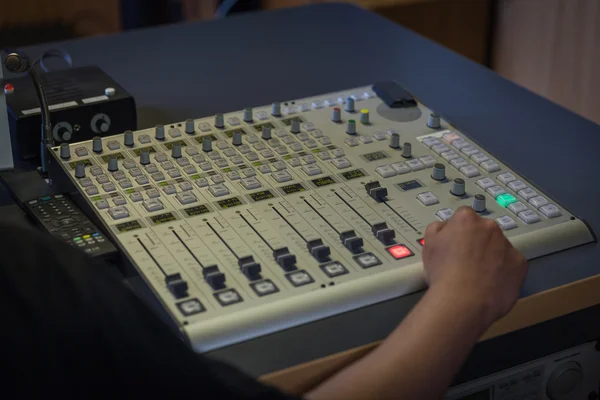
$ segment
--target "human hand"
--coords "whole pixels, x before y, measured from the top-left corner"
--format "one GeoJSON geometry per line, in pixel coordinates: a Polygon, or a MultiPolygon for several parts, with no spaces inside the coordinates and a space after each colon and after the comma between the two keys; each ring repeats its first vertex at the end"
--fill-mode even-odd
{"type": "Polygon", "coordinates": [[[494,220],[482,218],[469,207],[460,207],[447,222],[434,222],[427,227],[424,238],[425,242],[422,257],[427,277],[431,290],[440,290],[450,302],[461,300],[468,303],[472,302],[482,306],[486,320],[484,329],[500,318],[507,314],[516,302],[527,271],[527,261],[512,245],[506,238],[500,228],[494,220]]]}

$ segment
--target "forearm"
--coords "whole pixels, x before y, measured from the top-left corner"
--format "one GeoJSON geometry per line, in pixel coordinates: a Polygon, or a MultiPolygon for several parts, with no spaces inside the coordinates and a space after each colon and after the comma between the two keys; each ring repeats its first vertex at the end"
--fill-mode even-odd
{"type": "Polygon", "coordinates": [[[482,305],[474,304],[459,293],[451,294],[446,289],[430,289],[397,329],[388,337],[384,343],[366,357],[345,369],[319,386],[306,396],[311,399],[402,399],[406,400],[421,399],[440,399],[474,345],[487,326],[489,319],[482,305]]]}

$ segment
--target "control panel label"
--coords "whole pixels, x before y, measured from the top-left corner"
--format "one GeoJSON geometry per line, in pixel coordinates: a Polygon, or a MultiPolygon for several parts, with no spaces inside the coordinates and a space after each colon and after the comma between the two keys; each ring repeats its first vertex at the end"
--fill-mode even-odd
{"type": "Polygon", "coordinates": [[[216,203],[220,206],[220,207],[224,209],[230,208],[241,205],[244,203],[237,197],[232,197],[232,198],[221,200],[216,203]]]}
{"type": "Polygon", "coordinates": [[[183,210],[188,216],[196,216],[208,213],[210,212],[210,209],[205,205],[198,205],[200,206],[196,206],[188,208],[183,210]]]}
{"type": "Polygon", "coordinates": [[[115,228],[121,233],[128,232],[142,228],[141,224],[136,220],[137,221],[131,221],[122,223],[115,225],[115,228]]]}
{"type": "Polygon", "coordinates": [[[385,152],[381,151],[377,151],[375,152],[364,154],[361,156],[369,162],[383,159],[388,158],[388,156],[385,152]]]}
{"type": "Polygon", "coordinates": [[[133,151],[136,156],[140,156],[143,152],[154,153],[157,151],[151,146],[147,146],[149,147],[138,148],[133,150],[133,151]]]}
{"type": "Polygon", "coordinates": [[[316,178],[318,179],[312,179],[314,180],[310,181],[318,187],[321,187],[336,183],[338,183],[330,176],[325,176],[327,177],[316,178]]]}
{"type": "Polygon", "coordinates": [[[268,122],[267,123],[256,125],[254,125],[254,129],[258,131],[258,132],[262,132],[263,128],[266,127],[270,127],[271,129],[275,129],[275,127],[272,123],[268,122]]]}
{"type": "Polygon", "coordinates": [[[365,177],[366,175],[363,171],[359,169],[357,169],[353,170],[344,172],[341,174],[346,180],[350,180],[358,178],[365,177]]]}
{"type": "Polygon", "coordinates": [[[211,134],[207,135],[205,135],[196,137],[195,140],[200,144],[202,144],[205,138],[208,137],[212,140],[210,141],[216,141],[217,139],[217,137],[215,135],[211,134]]]}
{"type": "Polygon", "coordinates": [[[178,143],[183,147],[187,146],[186,142],[183,140],[175,140],[177,141],[169,142],[165,143],[165,147],[170,150],[173,148],[174,144],[178,143]]]}
{"type": "Polygon", "coordinates": [[[422,185],[419,181],[415,180],[409,180],[411,181],[402,182],[397,184],[399,188],[405,191],[413,189],[422,187],[422,185]]]}
{"type": "Polygon", "coordinates": [[[85,159],[85,160],[74,161],[69,163],[70,167],[73,169],[75,169],[76,165],[80,163],[87,167],[92,165],[91,161],[89,159],[85,159]]]}
{"type": "Polygon", "coordinates": [[[253,200],[257,202],[260,201],[273,198],[275,197],[273,193],[272,192],[268,190],[258,192],[249,194],[249,195],[253,200]]]}
{"type": "Polygon", "coordinates": [[[107,163],[109,159],[114,158],[118,159],[116,160],[121,160],[125,158],[123,154],[119,152],[117,153],[102,155],[101,157],[104,162],[107,163]]]}
{"type": "Polygon", "coordinates": [[[300,117],[297,116],[295,117],[284,119],[282,119],[281,122],[287,126],[289,126],[291,125],[293,121],[298,121],[296,122],[302,123],[303,121],[304,120],[300,117]]]}
{"type": "Polygon", "coordinates": [[[301,184],[297,183],[293,184],[280,187],[281,190],[286,194],[290,194],[300,192],[302,192],[306,190],[301,184]]]}
{"type": "Polygon", "coordinates": [[[236,128],[236,129],[229,130],[224,132],[225,134],[228,138],[232,138],[234,134],[235,133],[239,132],[243,135],[247,134],[246,133],[244,129],[240,128],[236,128]]]}
{"type": "Polygon", "coordinates": [[[171,213],[166,213],[158,215],[152,216],[150,218],[154,224],[158,225],[159,224],[160,224],[177,220],[177,218],[171,213]]]}

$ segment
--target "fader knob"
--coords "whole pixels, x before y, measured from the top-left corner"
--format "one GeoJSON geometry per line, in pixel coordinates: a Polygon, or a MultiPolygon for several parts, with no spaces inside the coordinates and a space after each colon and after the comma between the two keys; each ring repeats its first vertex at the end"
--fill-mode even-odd
{"type": "Polygon", "coordinates": [[[86,174],[85,171],[85,164],[84,164],[81,162],[80,162],[76,164],[75,169],[75,177],[78,178],[84,178],[86,174]]]}
{"type": "Polygon", "coordinates": [[[223,114],[216,114],[215,117],[215,127],[220,128],[224,128],[224,118],[223,114]]]}
{"type": "Polygon", "coordinates": [[[253,111],[251,107],[248,107],[244,109],[243,117],[243,121],[246,122],[250,123],[253,122],[253,111]]]}
{"type": "Polygon", "coordinates": [[[445,169],[445,165],[440,163],[436,163],[433,167],[431,178],[438,181],[442,181],[446,179],[445,169]]]}
{"type": "Polygon", "coordinates": [[[235,146],[240,146],[242,143],[242,135],[240,131],[235,131],[232,138],[232,144],[235,146]]]}
{"type": "Polygon", "coordinates": [[[390,145],[389,145],[391,148],[398,149],[400,148],[400,135],[397,133],[392,133],[390,140],[390,145]]]}
{"type": "Polygon", "coordinates": [[[195,133],[194,120],[192,119],[186,119],[185,124],[185,132],[188,134],[193,134],[195,133]]]}
{"type": "Polygon", "coordinates": [[[165,130],[164,125],[160,125],[160,124],[155,126],[155,139],[160,140],[164,140],[165,138],[165,130]]]}
{"type": "Polygon", "coordinates": [[[464,180],[460,178],[455,178],[452,184],[451,194],[455,195],[456,196],[461,196],[465,195],[465,182],[464,180]]]}
{"type": "Polygon", "coordinates": [[[150,162],[150,155],[149,151],[143,151],[140,155],[140,164],[143,165],[148,165],[150,162]]]}
{"type": "Polygon", "coordinates": [[[412,147],[411,143],[407,142],[403,145],[401,156],[405,158],[411,158],[412,156],[412,147]]]}
{"type": "Polygon", "coordinates": [[[212,141],[210,137],[206,137],[203,139],[202,146],[202,150],[205,152],[211,152],[212,150],[212,141]]]}
{"type": "Polygon", "coordinates": [[[92,144],[92,150],[96,153],[101,153],[103,150],[103,146],[101,137],[95,136],[97,137],[93,137],[92,144]]]}
{"type": "Polygon", "coordinates": [[[472,206],[473,210],[479,213],[486,211],[486,199],[484,195],[480,194],[476,194],[475,196],[474,194],[473,202],[472,206]]]}
{"type": "Polygon", "coordinates": [[[291,124],[291,130],[290,128],[291,133],[292,133],[296,134],[300,132],[300,122],[296,120],[293,120],[291,124]]]}
{"type": "Polygon", "coordinates": [[[172,149],[171,154],[173,158],[181,158],[182,154],[181,148],[181,144],[177,142],[175,144],[174,142],[172,149]]]}
{"type": "Polygon", "coordinates": [[[347,125],[346,133],[351,135],[355,135],[356,133],[356,124],[355,120],[348,120],[347,125]]]}
{"type": "Polygon", "coordinates": [[[273,102],[272,105],[272,109],[271,114],[274,116],[281,116],[281,104],[278,102],[273,102]]]}
{"type": "Polygon", "coordinates": [[[340,108],[336,107],[332,109],[332,121],[337,123],[341,122],[341,112],[340,108]]]}
{"type": "Polygon", "coordinates": [[[437,114],[433,113],[432,112],[428,118],[427,126],[430,128],[435,129],[439,129],[440,127],[440,118],[437,114]]]}
{"type": "Polygon", "coordinates": [[[348,97],[346,100],[346,104],[345,109],[347,112],[354,112],[355,110],[355,101],[352,97],[348,97]]]}
{"type": "Polygon", "coordinates": [[[116,157],[113,157],[109,158],[107,163],[108,165],[107,167],[109,171],[113,172],[118,170],[118,160],[116,157]]]}
{"type": "Polygon", "coordinates": [[[133,133],[131,130],[127,130],[124,134],[124,145],[130,147],[132,147],[134,144],[134,138],[133,133]]]}
{"type": "Polygon", "coordinates": [[[369,124],[370,123],[369,112],[367,109],[362,109],[361,111],[360,118],[360,122],[365,125],[369,124]]]}
{"type": "Polygon", "coordinates": [[[60,148],[60,155],[61,159],[69,159],[70,157],[70,147],[69,143],[61,143],[60,148]]]}
{"type": "Polygon", "coordinates": [[[271,134],[271,128],[268,126],[264,126],[262,130],[262,136],[261,134],[262,139],[267,140],[271,139],[272,135],[271,134]]]}

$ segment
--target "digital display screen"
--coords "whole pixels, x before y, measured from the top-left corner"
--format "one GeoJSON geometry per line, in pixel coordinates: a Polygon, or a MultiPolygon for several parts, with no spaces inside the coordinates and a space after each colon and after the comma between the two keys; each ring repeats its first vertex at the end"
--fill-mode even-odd
{"type": "Polygon", "coordinates": [[[476,393],[471,394],[456,400],[490,400],[490,391],[489,389],[485,389],[476,393]]]}
{"type": "Polygon", "coordinates": [[[217,203],[220,207],[224,209],[230,208],[241,205],[244,203],[237,197],[232,197],[234,198],[231,198],[219,201],[217,203]]]}
{"type": "Polygon", "coordinates": [[[257,125],[255,125],[254,128],[256,130],[259,132],[262,132],[263,128],[266,127],[270,127],[271,129],[275,129],[275,127],[272,123],[268,122],[263,124],[257,125]]]}
{"type": "Polygon", "coordinates": [[[116,229],[121,233],[128,232],[142,228],[142,227],[138,221],[130,221],[128,222],[127,222],[115,225],[116,229]]]}
{"type": "Polygon", "coordinates": [[[116,153],[112,154],[104,155],[101,157],[104,162],[107,163],[110,158],[115,158],[119,160],[121,160],[125,158],[122,153],[116,153]]]}
{"type": "Polygon", "coordinates": [[[328,185],[336,183],[336,182],[332,177],[328,176],[326,177],[318,178],[311,181],[318,187],[326,186],[328,185]]]}
{"type": "Polygon", "coordinates": [[[346,180],[350,180],[363,177],[366,176],[364,172],[362,170],[358,169],[355,170],[344,172],[341,174],[346,180]]]}
{"type": "Polygon", "coordinates": [[[257,193],[251,193],[249,196],[255,201],[260,201],[273,198],[275,197],[273,193],[268,190],[264,190],[266,191],[255,192],[257,193]]]}
{"type": "Polygon", "coordinates": [[[411,181],[401,182],[403,183],[398,183],[398,185],[401,189],[405,191],[413,189],[422,187],[422,184],[419,182],[415,180],[409,180],[411,181]]]}
{"type": "Polygon", "coordinates": [[[284,119],[282,119],[281,122],[287,126],[290,126],[293,121],[297,121],[301,123],[303,122],[303,119],[297,116],[295,117],[284,119]]]}
{"type": "Polygon", "coordinates": [[[166,213],[158,215],[157,215],[150,217],[154,224],[160,224],[176,220],[176,217],[171,213],[166,213]]]}
{"type": "Polygon", "coordinates": [[[170,142],[165,143],[165,145],[167,148],[167,149],[171,150],[174,145],[174,144],[178,143],[183,147],[187,146],[187,145],[184,140],[180,140],[176,141],[170,142]]]}
{"type": "Polygon", "coordinates": [[[153,153],[157,152],[156,151],[152,146],[147,146],[149,147],[139,148],[133,150],[136,155],[137,156],[138,156],[144,152],[153,153]]]}
{"type": "Polygon", "coordinates": [[[201,206],[195,206],[190,208],[184,209],[184,210],[188,216],[194,216],[201,215],[207,213],[211,212],[210,211],[207,206],[203,205],[199,205],[201,206]]]}
{"type": "Polygon", "coordinates": [[[378,152],[374,152],[361,155],[369,162],[383,159],[388,158],[388,155],[385,153],[381,151],[376,151],[378,152]]]}
{"type": "Polygon", "coordinates": [[[229,130],[224,132],[227,137],[232,138],[235,132],[241,132],[242,135],[244,135],[247,133],[241,128],[237,128],[235,129],[229,130]]]}
{"type": "Polygon", "coordinates": [[[284,193],[289,194],[300,192],[302,192],[306,190],[301,184],[297,183],[295,184],[294,184],[283,186],[279,189],[283,190],[284,193]]]}
{"type": "Polygon", "coordinates": [[[217,139],[217,137],[215,135],[211,134],[209,135],[207,135],[195,137],[195,140],[200,144],[202,144],[205,138],[208,137],[212,140],[210,141],[216,141],[217,139]]]}
{"type": "Polygon", "coordinates": [[[84,160],[82,160],[70,162],[69,164],[72,169],[75,169],[76,165],[80,163],[84,164],[86,166],[91,166],[92,164],[90,160],[88,159],[84,160]]]}

